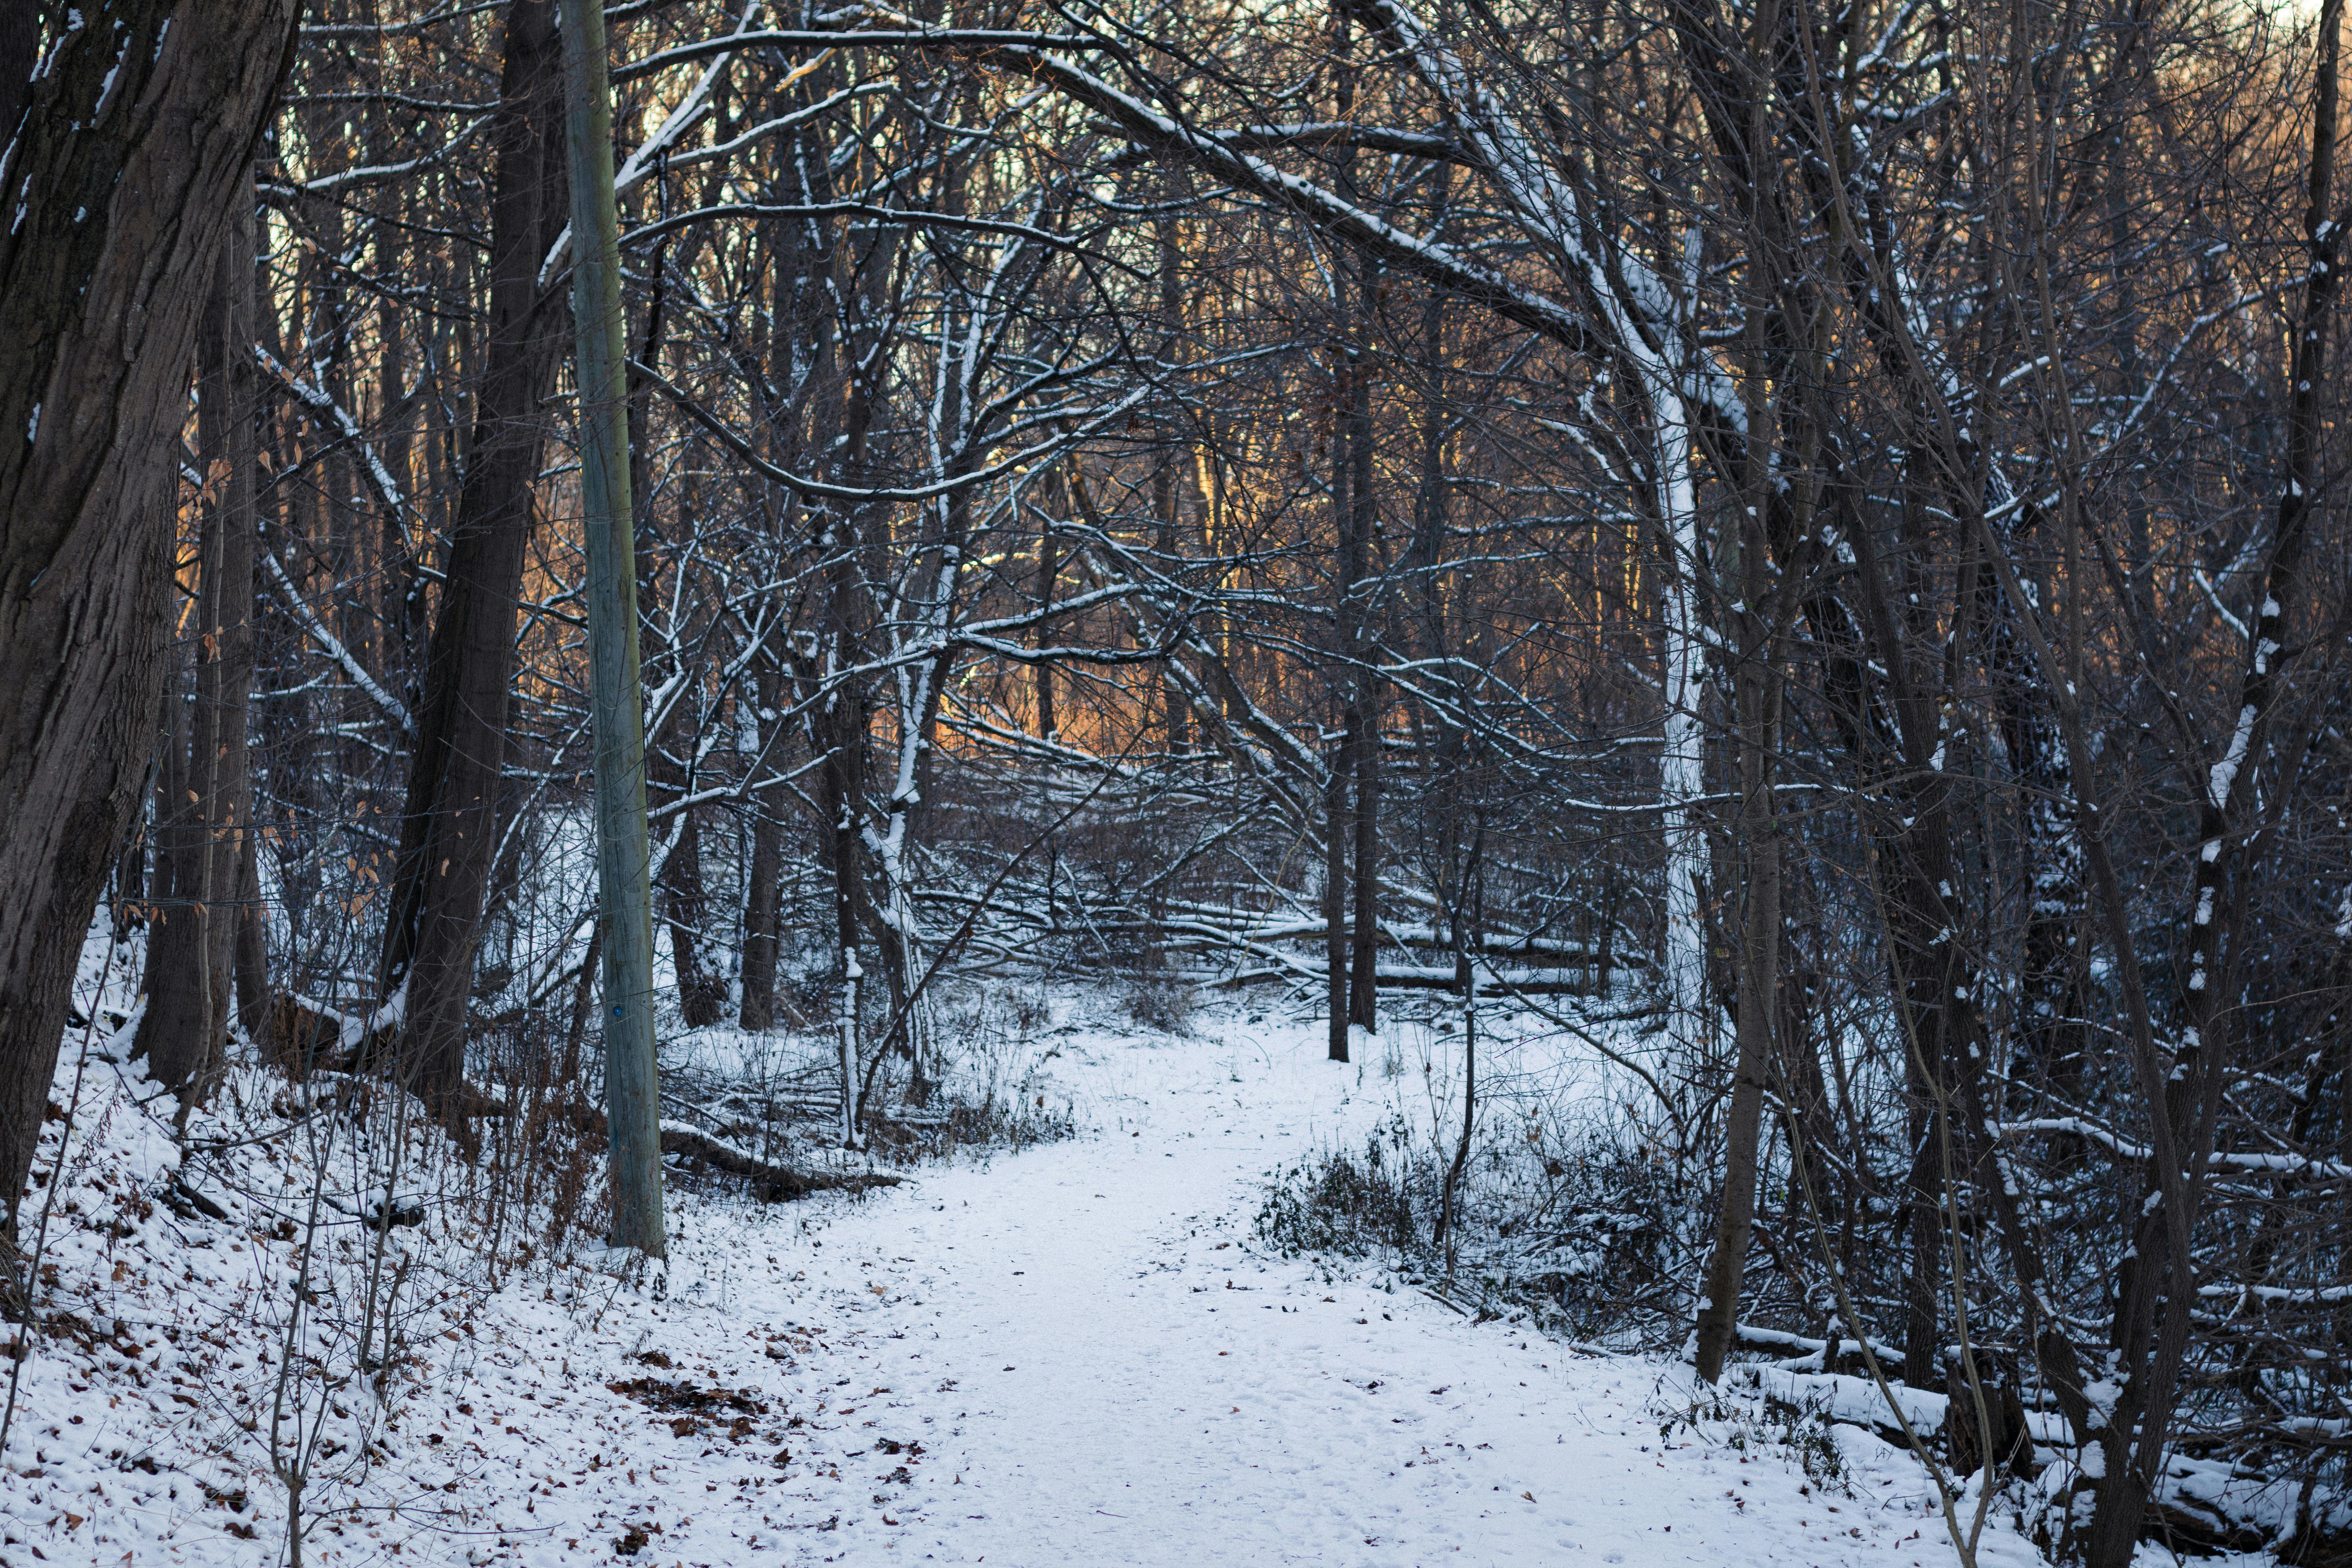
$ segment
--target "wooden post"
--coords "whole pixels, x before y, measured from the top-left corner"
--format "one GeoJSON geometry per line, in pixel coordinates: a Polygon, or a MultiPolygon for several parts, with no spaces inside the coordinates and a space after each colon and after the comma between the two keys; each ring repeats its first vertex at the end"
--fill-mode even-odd
{"type": "Polygon", "coordinates": [[[595,807],[603,933],[605,1063],[613,1207],[612,1243],[657,1258],[666,1253],[661,1190],[657,1070],[652,1024],[652,933],[641,684],[626,417],[625,340],[620,286],[607,52],[602,5],[595,0],[562,0],[581,485],[587,557],[595,807]]]}

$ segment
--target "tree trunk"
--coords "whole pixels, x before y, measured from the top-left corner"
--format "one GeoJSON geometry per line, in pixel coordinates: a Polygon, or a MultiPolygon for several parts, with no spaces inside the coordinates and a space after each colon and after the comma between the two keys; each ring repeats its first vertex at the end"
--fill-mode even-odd
{"type": "MultiPolygon", "coordinates": [[[[1948,1007],[1937,1002],[1917,1005],[1915,997],[1913,1038],[1906,1043],[1907,1131],[1911,1155],[1905,1193],[1908,1251],[1905,1285],[1904,1381],[1916,1388],[1935,1386],[1942,1345],[1938,1293],[1943,1273],[1945,1182],[1941,1152],[1950,1131],[1941,1102],[1939,1079],[1946,1054],[1948,1007]]],[[[1941,973],[1941,966],[1925,963],[1919,968],[1941,973]]]]}
{"type": "Polygon", "coordinates": [[[1741,843],[1746,854],[1740,963],[1735,1022],[1736,1069],[1727,1115],[1724,1188],[1706,1282],[1706,1300],[1696,1324],[1696,1371],[1707,1384],[1718,1382],[1735,1331],[1746,1255],[1751,1239],[1758,1180],[1758,1154],[1765,1080],[1772,1057],[1774,1025],[1780,1003],[1778,977],[1780,912],[1780,857],[1773,790],[1779,683],[1770,668],[1759,667],[1765,650],[1757,649],[1739,672],[1738,693],[1742,746],[1741,843]]]}
{"type": "MultiPolygon", "coordinates": [[[[1349,758],[1354,787],[1353,904],[1349,1017],[1351,1025],[1370,1031],[1378,1028],[1377,987],[1380,759],[1379,683],[1369,668],[1361,594],[1368,574],[1373,529],[1371,385],[1367,336],[1352,343],[1349,367],[1346,456],[1351,471],[1349,496],[1350,509],[1342,542],[1345,603],[1340,624],[1349,662],[1349,758]]],[[[1359,295],[1358,327],[1369,334],[1378,308],[1377,265],[1368,258],[1357,261],[1359,295]]]]}
{"type": "Polygon", "coordinates": [[[197,327],[222,238],[289,53],[298,8],[292,0],[121,0],[102,26],[80,27],[61,40],[31,96],[11,163],[13,220],[0,238],[0,1193],[8,1240],[32,1159],[84,931],[144,782],[162,668],[173,512],[168,494],[197,327]]]}
{"type": "Polygon", "coordinates": [[[614,124],[602,0],[562,0],[566,163],[572,234],[572,289],[581,506],[584,542],[599,902],[605,932],[603,981],[604,1064],[612,1222],[609,1243],[655,1259],[665,1256],[657,1051],[651,1008],[653,942],[640,634],[628,426],[628,373],[612,147],[614,124]]]}
{"type": "Polygon", "coordinates": [[[1325,931],[1328,1028],[1327,1054],[1329,1060],[1345,1063],[1349,1060],[1349,946],[1347,931],[1348,764],[1351,728],[1344,728],[1328,754],[1324,798],[1324,849],[1322,903],[1325,931]]]}
{"type": "MultiPolygon", "coordinates": [[[[749,830],[751,838],[741,963],[740,1026],[750,1031],[772,1028],[776,1019],[775,985],[781,942],[781,885],[783,865],[783,813],[788,804],[787,786],[778,784],[751,791],[755,812],[749,830]]],[[[761,749],[755,766],[773,775],[782,772],[777,754],[782,700],[781,672],[773,657],[762,654],[754,677],[761,749]]]]}
{"type": "MultiPolygon", "coordinates": [[[[1449,911],[1456,989],[1460,994],[1465,1061],[1464,1082],[1465,1103],[1458,1139],[1442,1184],[1440,1210],[1432,1239],[1443,1254],[1447,1276],[1453,1276],[1458,1248],[1455,1243],[1456,1205],[1462,1178],[1467,1167],[1475,1123],[1477,1095],[1476,1059],[1477,994],[1472,954],[1483,940],[1485,819],[1481,811],[1474,823],[1470,844],[1452,873],[1453,901],[1449,911]]],[[[1449,829],[1448,859],[1460,848],[1457,826],[1449,829]]]]}
{"type": "Polygon", "coordinates": [[[1380,868],[1380,740],[1373,705],[1368,697],[1359,707],[1354,746],[1354,899],[1349,1006],[1349,1024],[1370,1032],[1378,1029],[1377,991],[1378,900],[1380,868]]]}
{"type": "MultiPolygon", "coordinates": [[[[148,923],[147,901],[150,896],[149,854],[152,834],[146,815],[161,795],[159,780],[151,787],[142,787],[115,861],[111,894],[114,932],[118,941],[148,923]]],[[[157,773],[163,749],[159,721],[149,764],[150,778],[157,773]]]]}
{"type": "MultiPolygon", "coordinates": [[[[1157,527],[1155,548],[1165,571],[1177,553],[1181,504],[1177,437],[1185,416],[1181,398],[1171,397],[1164,415],[1167,423],[1152,475],[1152,506],[1157,527]]],[[[1171,361],[1181,362],[1184,342],[1180,238],[1176,216],[1165,213],[1156,219],[1160,326],[1169,346],[1165,352],[1171,361]]],[[[1165,744],[1171,753],[1182,755],[1192,748],[1190,712],[1175,679],[1163,663],[1157,671],[1158,705],[1165,726],[1165,744]]],[[[1165,175],[1164,200],[1176,195],[1177,178],[1171,172],[1165,175]]]]}
{"type": "MultiPolygon", "coordinates": [[[[867,609],[860,558],[865,514],[853,503],[831,500],[815,532],[819,556],[824,563],[824,596],[811,676],[821,698],[812,721],[812,739],[823,756],[818,795],[831,876],[838,962],[837,1026],[843,1143],[856,1148],[862,966],[858,952],[866,918],[863,858],[863,820],[869,715],[866,688],[848,674],[863,661],[867,609]]],[[[888,310],[893,236],[878,236],[858,267],[852,267],[858,315],[843,343],[845,377],[839,427],[830,447],[835,482],[851,484],[867,479],[868,443],[881,409],[878,343],[888,310]]]]}
{"type": "Polygon", "coordinates": [[[199,330],[198,448],[205,466],[199,557],[199,613],[194,625],[194,696],[185,755],[175,759],[183,791],[176,801],[172,900],[157,911],[147,951],[147,1002],[136,1039],[154,1078],[194,1099],[204,1095],[225,1051],[251,818],[247,719],[254,666],[257,368],[254,362],[256,226],[250,180],[241,185],[215,270],[215,291],[199,330]]]}
{"type": "MultiPolygon", "coordinates": [[[[682,813],[675,841],[663,861],[661,883],[662,911],[669,929],[681,1017],[688,1026],[704,1027],[719,1022],[725,1001],[725,982],[708,960],[705,925],[709,906],[700,855],[700,826],[697,812],[691,807],[682,813]]],[[[681,787],[690,787],[690,774],[681,787]]]]}
{"type": "Polygon", "coordinates": [[[250,1039],[259,1036],[273,1003],[268,967],[268,916],[262,899],[258,865],[263,842],[257,827],[245,833],[241,856],[236,932],[235,939],[235,991],[238,1021],[250,1039]]]}
{"type": "MultiPolygon", "coordinates": [[[[2167,1460],[2168,1434],[2191,1371],[2187,1358],[2205,1262],[2191,1243],[2242,1024],[2233,1018],[2247,879],[2258,875],[2265,835],[2245,833],[2258,781],[2274,742],[2270,733],[2287,665],[2303,650],[2290,647],[2288,621],[2305,595],[2305,557],[2314,511],[2323,492],[2327,433],[2329,333],[2341,286],[2343,213],[2334,205],[2343,0],[2326,0],[2320,8],[2305,228],[2307,266],[2299,315],[2285,360],[2290,395],[2285,462],[2258,611],[2251,617],[2230,740],[2215,735],[2199,768],[2203,784],[2189,919],[2178,1042],[2158,1091],[2153,1022],[2103,831],[2086,846],[2124,963],[2124,1000],[2149,1110],[2151,1155],[2129,1279],[2114,1333],[2120,1385],[2103,1445],[2106,1463],[2084,1556],[2093,1568],[2125,1568],[2131,1561],[2167,1460]]],[[[2068,741],[2078,774],[2088,773],[2087,748],[2078,716],[2068,741]]],[[[2085,631],[2078,616],[2069,623],[2069,659],[2079,669],[2085,631]]]]}
{"type": "Polygon", "coordinates": [[[840,991],[837,1025],[840,1042],[843,1139],[845,1147],[856,1146],[855,1113],[858,1087],[858,1015],[863,972],[858,952],[865,918],[861,823],[866,724],[860,692],[847,689],[835,690],[829,699],[823,731],[828,755],[820,772],[820,802],[828,816],[825,828],[835,909],[835,935],[840,967],[840,991]]]}
{"type": "Polygon", "coordinates": [[[427,1097],[447,1102],[461,1085],[476,939],[493,863],[520,595],[545,419],[541,412],[562,355],[564,316],[559,292],[539,290],[537,270],[568,216],[559,50],[551,0],[511,0],[506,26],[492,212],[490,331],[469,459],[464,471],[441,605],[431,636],[382,963],[382,990],[388,1000],[406,988],[401,1036],[402,1071],[427,1097]]]}
{"type": "MultiPolygon", "coordinates": [[[[1055,511],[1066,511],[1067,499],[1055,497],[1055,491],[1066,489],[1066,481],[1059,481],[1058,472],[1048,476],[1048,507],[1041,509],[1037,562],[1039,611],[1051,609],[1059,566],[1055,552],[1055,511]]],[[[1054,669],[1050,661],[1040,659],[1033,667],[1037,734],[1048,742],[1058,739],[1054,669]]],[[[1034,644],[1047,644],[1052,633],[1042,622],[1032,638],[1034,644]]]]}
{"type": "MultiPolygon", "coordinates": [[[[151,923],[177,898],[177,885],[185,867],[184,841],[193,829],[187,772],[191,720],[187,674],[188,646],[175,641],[165,652],[162,710],[153,742],[157,749],[152,769],[155,783],[152,797],[153,858],[146,892],[151,923]]],[[[176,533],[176,481],[160,503],[173,510],[176,533]]],[[[165,588],[166,599],[177,621],[176,586],[165,588]]]]}
{"type": "MultiPolygon", "coordinates": [[[[691,1027],[708,1026],[720,1020],[725,999],[725,983],[708,961],[706,927],[709,906],[700,853],[700,821],[693,807],[681,811],[669,845],[656,869],[661,918],[670,932],[675,984],[682,1020],[691,1027]]],[[[660,557],[652,547],[663,542],[656,514],[649,444],[650,381],[632,371],[626,424],[635,482],[632,491],[637,602],[647,622],[662,599],[658,577],[660,557]]],[[[669,805],[690,795],[695,785],[698,738],[689,731],[690,702],[680,700],[646,750],[647,796],[654,806],[669,805]]],[[[665,323],[667,250],[658,247],[651,264],[654,280],[638,363],[650,367],[659,364],[665,323]]],[[[684,675],[688,629],[673,624],[667,626],[672,674],[684,675]]],[[[688,528],[700,512],[690,479],[680,520],[688,528]]]]}
{"type": "MultiPolygon", "coordinates": [[[[1355,383],[1358,379],[1348,272],[1336,258],[1332,294],[1331,372],[1331,524],[1337,570],[1332,589],[1333,627],[1327,679],[1338,707],[1338,735],[1326,761],[1322,910],[1325,923],[1328,1058],[1339,1062],[1349,1061],[1349,992],[1351,945],[1349,937],[1348,858],[1352,825],[1349,806],[1349,789],[1359,718],[1355,704],[1353,598],[1359,556],[1352,536],[1358,510],[1354,491],[1358,476],[1355,383]]],[[[1355,98],[1354,70],[1349,61],[1350,18],[1346,7],[1335,3],[1332,7],[1334,113],[1343,122],[1352,115],[1355,98]]],[[[1340,185],[1343,195],[1354,195],[1353,159],[1341,161],[1340,185]]]]}
{"type": "Polygon", "coordinates": [[[1369,978],[1352,973],[1363,947],[1363,933],[1349,936],[1349,853],[1351,840],[1360,844],[1362,830],[1349,802],[1351,777],[1359,772],[1358,754],[1364,740],[1360,683],[1354,665],[1359,650],[1354,598],[1362,552],[1355,532],[1359,509],[1356,494],[1364,466],[1358,461],[1360,437],[1356,414],[1357,366],[1343,350],[1336,372],[1332,513],[1339,542],[1339,572],[1334,586],[1334,652],[1329,679],[1341,701],[1337,738],[1328,760],[1325,790],[1325,916],[1329,1060],[1349,1060],[1349,1026],[1371,1012],[1369,978]]]}

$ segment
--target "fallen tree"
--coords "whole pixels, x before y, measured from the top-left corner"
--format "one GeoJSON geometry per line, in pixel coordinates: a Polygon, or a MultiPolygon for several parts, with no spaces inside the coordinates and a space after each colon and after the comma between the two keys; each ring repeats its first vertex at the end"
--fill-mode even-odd
{"type": "MultiPolygon", "coordinates": [[[[764,1161],[738,1147],[677,1121],[665,1120],[659,1128],[662,1152],[687,1154],[726,1173],[751,1179],[753,1195],[765,1204],[796,1200],[822,1191],[862,1192],[900,1184],[902,1177],[873,1172],[843,1173],[804,1172],[764,1161]]],[[[595,1118],[601,1131],[603,1116],[595,1118]]]]}

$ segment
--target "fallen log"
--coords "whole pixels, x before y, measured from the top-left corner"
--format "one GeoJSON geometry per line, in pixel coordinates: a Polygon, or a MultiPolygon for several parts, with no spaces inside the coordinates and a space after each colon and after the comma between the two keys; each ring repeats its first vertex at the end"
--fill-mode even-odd
{"type": "Polygon", "coordinates": [[[862,1192],[901,1184],[900,1176],[872,1173],[802,1172],[760,1160],[747,1152],[679,1122],[665,1121],[660,1127],[661,1150],[666,1153],[679,1153],[697,1158],[723,1172],[751,1179],[753,1195],[765,1204],[796,1200],[822,1191],[862,1192]]]}
{"type": "MultiPolygon", "coordinates": [[[[1585,966],[1572,966],[1565,970],[1497,969],[1481,963],[1473,971],[1481,995],[1506,995],[1513,994],[1590,995],[1602,994],[1602,983],[1596,978],[1597,971],[1585,966]]],[[[1376,984],[1380,988],[1443,990],[1459,994],[1459,983],[1453,966],[1382,963],[1376,965],[1376,984]]]]}

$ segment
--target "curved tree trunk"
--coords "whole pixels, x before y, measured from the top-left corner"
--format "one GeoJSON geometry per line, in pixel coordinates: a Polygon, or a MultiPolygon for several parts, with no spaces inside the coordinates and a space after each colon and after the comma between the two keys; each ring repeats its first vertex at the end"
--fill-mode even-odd
{"type": "MultiPolygon", "coordinates": [[[[59,44],[31,99],[10,166],[19,214],[0,239],[0,1228],[13,1239],[16,1205],[29,1171],[83,933],[145,779],[167,625],[163,597],[172,533],[168,491],[197,327],[225,229],[291,51],[296,0],[124,0],[109,10],[111,27],[82,27],[59,44]]],[[[20,72],[12,33],[0,68],[20,72]]]]}

